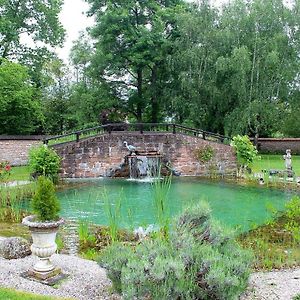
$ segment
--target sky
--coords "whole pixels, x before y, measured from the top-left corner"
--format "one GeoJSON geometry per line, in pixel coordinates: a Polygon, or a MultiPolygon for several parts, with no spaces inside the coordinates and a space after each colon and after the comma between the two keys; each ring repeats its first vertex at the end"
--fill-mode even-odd
{"type": "MultiPolygon", "coordinates": [[[[64,4],[61,12],[59,18],[66,31],[66,37],[65,42],[63,48],[57,48],[56,51],[59,57],[66,62],[68,61],[68,57],[72,46],[72,42],[76,40],[79,36],[80,31],[83,31],[87,27],[91,26],[93,23],[93,19],[85,15],[89,7],[89,5],[83,0],[64,0],[64,4]]],[[[211,4],[218,6],[223,3],[229,0],[211,0],[211,4]]],[[[187,0],[192,1],[194,0],[187,0]]]]}

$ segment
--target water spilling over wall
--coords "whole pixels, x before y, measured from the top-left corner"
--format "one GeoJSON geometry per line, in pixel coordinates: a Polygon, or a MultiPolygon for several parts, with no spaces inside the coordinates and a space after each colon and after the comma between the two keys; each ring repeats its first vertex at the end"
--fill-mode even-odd
{"type": "Polygon", "coordinates": [[[130,178],[136,179],[145,177],[154,178],[158,177],[160,172],[160,156],[146,156],[136,155],[132,155],[128,157],[128,161],[130,174],[130,178]]]}

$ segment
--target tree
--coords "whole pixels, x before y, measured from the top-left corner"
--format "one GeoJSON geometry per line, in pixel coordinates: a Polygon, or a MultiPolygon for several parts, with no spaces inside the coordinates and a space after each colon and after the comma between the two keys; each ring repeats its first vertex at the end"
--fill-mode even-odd
{"type": "Polygon", "coordinates": [[[176,119],[211,131],[229,134],[250,134],[255,136],[275,134],[282,126],[282,115],[290,99],[289,95],[293,91],[299,68],[299,5],[296,1],[292,7],[285,6],[282,0],[250,1],[239,0],[231,1],[220,11],[213,9],[207,0],[201,0],[197,5],[193,5],[188,15],[180,18],[178,23],[179,35],[177,42],[177,51],[172,61],[173,70],[174,96],[171,103],[176,119]]]}
{"type": "Polygon", "coordinates": [[[63,42],[64,34],[64,30],[58,19],[58,15],[61,10],[62,4],[62,0],[51,1],[53,0],[0,0],[0,58],[8,58],[22,56],[25,54],[30,54],[37,48],[32,48],[21,43],[21,37],[31,38],[34,43],[41,42],[53,47],[59,45],[63,42]]]}
{"type": "Polygon", "coordinates": [[[41,110],[40,102],[34,98],[35,93],[35,89],[30,82],[28,73],[26,68],[16,63],[13,63],[3,59],[0,68],[0,121],[1,125],[0,130],[0,134],[27,134],[34,133],[36,129],[40,126],[43,121],[43,116],[41,110]]]}
{"type": "Polygon", "coordinates": [[[166,71],[166,59],[173,51],[173,41],[177,35],[175,14],[184,8],[184,1],[178,0],[161,1],[155,0],[139,1],[104,1],[86,0],[91,4],[90,15],[95,16],[98,21],[91,32],[92,36],[96,41],[96,52],[93,58],[94,77],[108,83],[111,94],[119,99],[119,105],[134,115],[138,121],[142,121],[145,113],[149,108],[151,122],[156,122],[159,117],[161,94],[168,81],[168,75],[166,71]]]}

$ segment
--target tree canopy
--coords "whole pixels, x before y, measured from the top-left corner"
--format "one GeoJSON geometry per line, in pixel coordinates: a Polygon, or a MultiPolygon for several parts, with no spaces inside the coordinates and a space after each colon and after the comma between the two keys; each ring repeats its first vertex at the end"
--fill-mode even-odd
{"type": "MultiPolygon", "coordinates": [[[[32,92],[30,98],[41,104],[38,113],[39,126],[35,124],[30,131],[56,134],[97,125],[102,122],[126,121],[137,122],[155,122],[172,121],[227,135],[246,134],[256,137],[263,136],[299,136],[298,116],[300,112],[299,98],[300,38],[300,1],[294,1],[286,5],[284,0],[232,0],[218,10],[207,0],[192,2],[181,0],[113,0],[85,0],[90,6],[89,15],[95,18],[95,24],[82,33],[71,49],[69,66],[50,53],[46,45],[55,46],[62,42],[64,31],[58,20],[58,14],[61,8],[62,1],[0,0],[2,5],[0,12],[0,56],[28,67],[22,71],[28,74],[19,81],[32,92]],[[21,44],[20,39],[23,33],[42,43],[33,49],[21,44]]],[[[36,117],[36,110],[32,108],[33,113],[36,117]]]]}

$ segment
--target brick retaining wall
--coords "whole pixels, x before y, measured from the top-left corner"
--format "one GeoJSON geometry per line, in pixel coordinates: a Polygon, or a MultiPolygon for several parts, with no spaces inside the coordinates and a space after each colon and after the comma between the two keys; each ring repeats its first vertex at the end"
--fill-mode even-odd
{"type": "Polygon", "coordinates": [[[283,138],[279,139],[271,138],[259,138],[258,141],[258,149],[261,153],[265,153],[284,154],[286,151],[286,149],[291,149],[293,155],[294,154],[300,154],[300,138],[283,138]]]}
{"type": "Polygon", "coordinates": [[[8,161],[12,166],[16,166],[25,165],[28,163],[28,152],[31,147],[39,145],[41,142],[42,136],[0,136],[0,161],[8,161]]]}
{"type": "Polygon", "coordinates": [[[112,169],[117,168],[123,163],[128,151],[122,142],[126,141],[141,151],[158,151],[162,156],[163,161],[171,163],[172,167],[183,175],[200,176],[208,175],[212,172],[219,173],[226,175],[234,175],[236,171],[236,157],[231,147],[227,145],[221,144],[182,134],[162,133],[144,133],[144,134],[129,132],[113,132],[111,133],[77,142],[68,143],[54,146],[55,149],[62,158],[62,177],[79,178],[106,176],[111,173],[112,169]],[[215,154],[211,161],[204,163],[199,162],[195,155],[195,150],[202,148],[209,144],[214,150],[215,154]]]}

